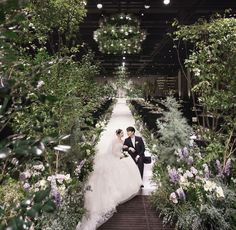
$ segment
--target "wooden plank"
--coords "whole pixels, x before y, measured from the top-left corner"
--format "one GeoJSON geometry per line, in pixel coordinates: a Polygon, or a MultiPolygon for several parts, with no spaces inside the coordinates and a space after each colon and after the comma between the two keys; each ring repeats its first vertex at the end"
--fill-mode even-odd
{"type": "Polygon", "coordinates": [[[169,226],[163,226],[162,221],[158,216],[158,215],[155,210],[151,208],[151,205],[149,201],[149,196],[142,196],[140,195],[135,197],[131,200],[117,207],[117,212],[113,215],[114,216],[110,219],[99,228],[97,229],[102,230],[172,230],[175,229],[169,226]]]}

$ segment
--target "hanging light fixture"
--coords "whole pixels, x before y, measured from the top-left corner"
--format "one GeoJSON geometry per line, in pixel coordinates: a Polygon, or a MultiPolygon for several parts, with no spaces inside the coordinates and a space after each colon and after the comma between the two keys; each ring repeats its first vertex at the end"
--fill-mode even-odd
{"type": "Polygon", "coordinates": [[[162,2],[166,5],[168,5],[170,2],[170,0],[165,0],[162,2]]]}
{"type": "Polygon", "coordinates": [[[103,6],[101,1],[98,1],[97,6],[98,9],[102,9],[103,6]]]}
{"type": "Polygon", "coordinates": [[[150,2],[147,0],[146,0],[144,6],[145,9],[149,9],[150,7],[150,2]]]}
{"type": "Polygon", "coordinates": [[[126,53],[131,54],[135,54],[140,52],[141,48],[141,44],[146,38],[146,31],[141,30],[140,23],[137,18],[133,17],[132,15],[128,15],[121,13],[122,14],[115,15],[111,17],[105,18],[101,21],[98,29],[94,33],[94,37],[95,41],[97,41],[99,46],[99,50],[104,53],[111,54],[120,54],[124,56],[126,53]]]}

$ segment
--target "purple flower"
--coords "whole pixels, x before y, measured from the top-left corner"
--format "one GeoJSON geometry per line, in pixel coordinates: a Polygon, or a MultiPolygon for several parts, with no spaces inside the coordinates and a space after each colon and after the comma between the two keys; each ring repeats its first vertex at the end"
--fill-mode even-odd
{"type": "Polygon", "coordinates": [[[210,173],[209,168],[207,164],[203,164],[203,166],[206,180],[207,179],[209,179],[210,175],[210,173]]]}
{"type": "Polygon", "coordinates": [[[55,203],[57,207],[59,207],[61,203],[61,196],[57,188],[56,180],[55,176],[52,176],[51,179],[51,194],[55,203]]]}
{"type": "Polygon", "coordinates": [[[195,175],[199,172],[198,171],[195,167],[192,166],[190,169],[192,174],[195,175]]]}
{"type": "Polygon", "coordinates": [[[187,147],[185,147],[182,149],[182,153],[184,158],[188,157],[189,153],[187,147]]]}
{"type": "Polygon", "coordinates": [[[223,177],[223,170],[221,164],[219,160],[216,160],[216,164],[218,172],[218,176],[220,177],[223,177]]]}
{"type": "Polygon", "coordinates": [[[187,158],[187,163],[188,165],[192,165],[193,163],[193,158],[194,157],[190,156],[187,158]]]}
{"type": "Polygon", "coordinates": [[[58,190],[54,190],[52,193],[52,196],[55,203],[58,208],[61,204],[61,196],[58,190]]]}
{"type": "Polygon", "coordinates": [[[28,192],[30,187],[30,184],[29,183],[25,183],[23,186],[23,189],[28,192]]]}
{"type": "Polygon", "coordinates": [[[27,171],[20,173],[20,179],[21,181],[25,181],[27,179],[32,177],[30,176],[32,176],[30,171],[28,169],[27,171]]]}
{"type": "Polygon", "coordinates": [[[187,158],[189,154],[188,150],[185,146],[183,149],[179,149],[178,151],[178,155],[180,158],[181,159],[187,158]]]}
{"type": "Polygon", "coordinates": [[[226,162],[225,166],[224,167],[224,175],[225,173],[228,177],[230,175],[231,163],[231,159],[229,158],[226,162]]]}
{"type": "Polygon", "coordinates": [[[82,160],[79,164],[79,166],[78,164],[75,170],[75,173],[78,177],[81,172],[81,170],[84,165],[86,161],[86,159],[82,160]]]}
{"type": "Polygon", "coordinates": [[[179,182],[180,178],[180,176],[178,172],[174,167],[173,169],[169,169],[168,171],[170,179],[171,182],[175,183],[175,184],[179,182]]]}

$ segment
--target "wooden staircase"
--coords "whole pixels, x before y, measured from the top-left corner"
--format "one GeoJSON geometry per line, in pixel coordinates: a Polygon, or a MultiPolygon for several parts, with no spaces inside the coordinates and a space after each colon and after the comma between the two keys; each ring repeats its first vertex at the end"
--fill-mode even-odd
{"type": "Polygon", "coordinates": [[[138,195],[131,200],[117,207],[117,211],[113,216],[113,217],[97,229],[102,230],[172,230],[175,228],[168,226],[163,226],[162,221],[158,216],[158,215],[155,210],[151,207],[149,200],[149,196],[144,196],[138,195]]]}

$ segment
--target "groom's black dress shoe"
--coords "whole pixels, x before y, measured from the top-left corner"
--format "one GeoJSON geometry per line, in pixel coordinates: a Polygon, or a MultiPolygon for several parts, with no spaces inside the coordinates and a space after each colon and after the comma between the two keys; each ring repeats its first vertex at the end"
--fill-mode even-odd
{"type": "Polygon", "coordinates": [[[141,185],[140,188],[144,188],[144,185],[141,185]]]}

